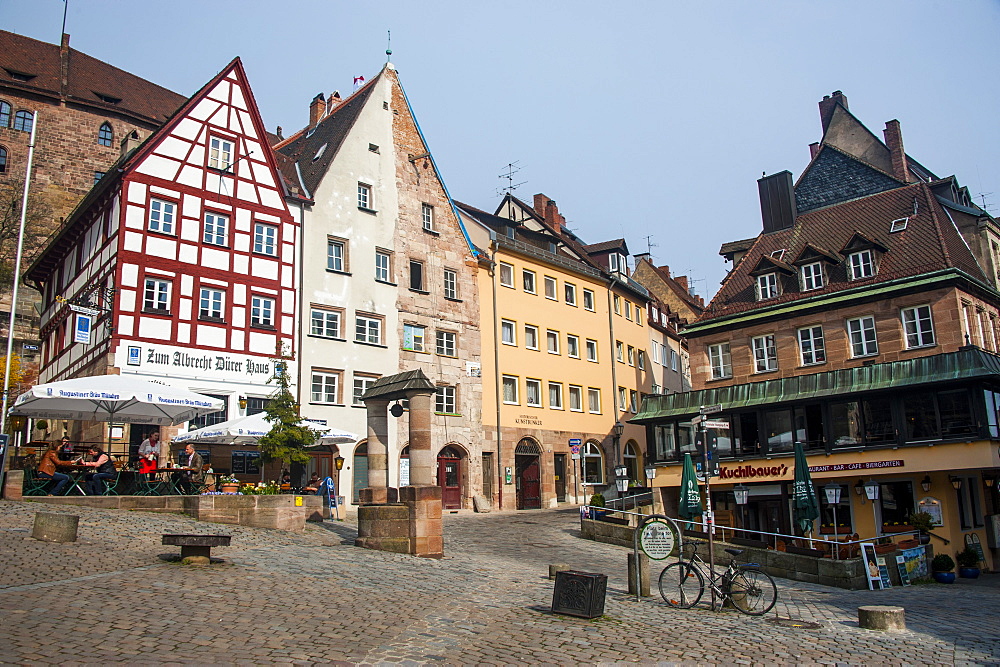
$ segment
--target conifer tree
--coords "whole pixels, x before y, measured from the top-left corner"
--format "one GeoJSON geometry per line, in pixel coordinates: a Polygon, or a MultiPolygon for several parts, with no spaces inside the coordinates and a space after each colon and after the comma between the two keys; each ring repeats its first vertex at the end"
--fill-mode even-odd
{"type": "Polygon", "coordinates": [[[306,464],[310,457],[303,449],[315,441],[316,433],[307,426],[301,424],[300,407],[290,390],[290,383],[286,361],[279,357],[275,362],[275,372],[271,379],[277,383],[276,390],[271,396],[265,409],[265,420],[273,424],[269,432],[259,439],[259,449],[263,463],[279,460],[286,466],[293,462],[306,464]]]}

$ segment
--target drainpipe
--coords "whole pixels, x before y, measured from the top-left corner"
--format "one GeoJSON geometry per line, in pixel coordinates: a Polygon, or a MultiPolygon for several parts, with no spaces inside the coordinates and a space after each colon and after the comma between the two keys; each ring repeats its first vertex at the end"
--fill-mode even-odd
{"type": "MultiPolygon", "coordinates": [[[[609,277],[607,285],[608,290],[607,294],[608,302],[609,329],[611,336],[611,363],[612,385],[612,398],[614,409],[615,422],[617,423],[619,419],[619,413],[620,407],[618,403],[617,382],[617,358],[616,354],[617,350],[614,328],[614,322],[613,293],[614,279],[609,277]]],[[[617,466],[619,462],[619,449],[617,439],[613,439],[613,444],[615,451],[615,465],[617,466]]]]}
{"type": "Polygon", "coordinates": [[[493,334],[495,390],[496,420],[497,477],[498,483],[498,510],[503,510],[503,490],[504,480],[501,449],[501,416],[502,394],[502,375],[500,371],[500,364],[497,297],[497,278],[495,257],[498,247],[496,233],[490,231],[491,243],[490,267],[493,319],[493,334]]]}

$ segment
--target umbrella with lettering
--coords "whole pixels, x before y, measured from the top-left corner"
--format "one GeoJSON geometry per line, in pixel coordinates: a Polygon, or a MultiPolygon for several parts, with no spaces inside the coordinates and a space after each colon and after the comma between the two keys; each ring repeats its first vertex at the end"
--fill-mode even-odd
{"type": "MultiPolygon", "coordinates": [[[[235,445],[246,444],[251,445],[255,444],[264,436],[270,432],[274,424],[266,419],[266,413],[262,412],[250,415],[238,417],[216,424],[207,426],[178,435],[173,438],[174,443],[228,444],[235,445]]],[[[303,420],[299,425],[309,427],[317,437],[324,435],[331,430],[327,427],[303,420]]]]}
{"type": "Polygon", "coordinates": [[[689,520],[700,519],[703,512],[701,496],[699,491],[695,469],[689,453],[685,453],[683,462],[678,511],[679,516],[683,519],[689,520]]]}
{"type": "Polygon", "coordinates": [[[792,494],[793,512],[795,522],[803,533],[811,533],[813,529],[813,521],[819,517],[819,504],[817,494],[809,473],[808,465],[802,443],[796,442],[794,446],[795,450],[795,468],[792,494]]]}

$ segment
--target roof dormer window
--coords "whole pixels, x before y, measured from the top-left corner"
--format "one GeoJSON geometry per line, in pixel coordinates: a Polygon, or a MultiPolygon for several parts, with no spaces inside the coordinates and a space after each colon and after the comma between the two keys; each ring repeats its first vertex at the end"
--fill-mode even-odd
{"type": "Polygon", "coordinates": [[[900,232],[906,229],[907,224],[909,217],[904,217],[892,221],[890,229],[890,233],[900,232]]]}
{"type": "Polygon", "coordinates": [[[817,261],[804,265],[800,267],[800,278],[803,291],[815,290],[823,287],[825,283],[824,279],[822,263],[817,261]]]}
{"type": "Polygon", "coordinates": [[[619,253],[611,253],[609,256],[609,270],[613,273],[627,273],[627,268],[626,257],[619,253]]]}
{"type": "Polygon", "coordinates": [[[876,267],[872,250],[866,249],[850,254],[848,258],[848,274],[850,280],[857,280],[874,276],[876,267]]]}
{"type": "Polygon", "coordinates": [[[93,91],[95,96],[101,101],[110,104],[117,104],[121,102],[122,98],[115,97],[107,95],[93,91]]]}
{"type": "Polygon", "coordinates": [[[775,297],[779,295],[777,273],[773,272],[757,276],[756,285],[757,299],[761,301],[775,297]]]}
{"type": "Polygon", "coordinates": [[[37,75],[27,73],[19,71],[9,69],[5,68],[7,72],[12,79],[16,81],[25,82],[29,82],[33,80],[37,75]]]}

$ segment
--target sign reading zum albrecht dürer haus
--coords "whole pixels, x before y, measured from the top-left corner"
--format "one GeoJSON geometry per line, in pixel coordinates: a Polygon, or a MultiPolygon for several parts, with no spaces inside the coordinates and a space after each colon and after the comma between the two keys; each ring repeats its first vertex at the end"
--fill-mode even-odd
{"type": "Polygon", "coordinates": [[[115,366],[123,370],[150,374],[244,383],[263,384],[274,374],[274,362],[270,357],[245,354],[238,354],[193,348],[130,342],[126,341],[119,344],[115,352],[115,366]]]}

